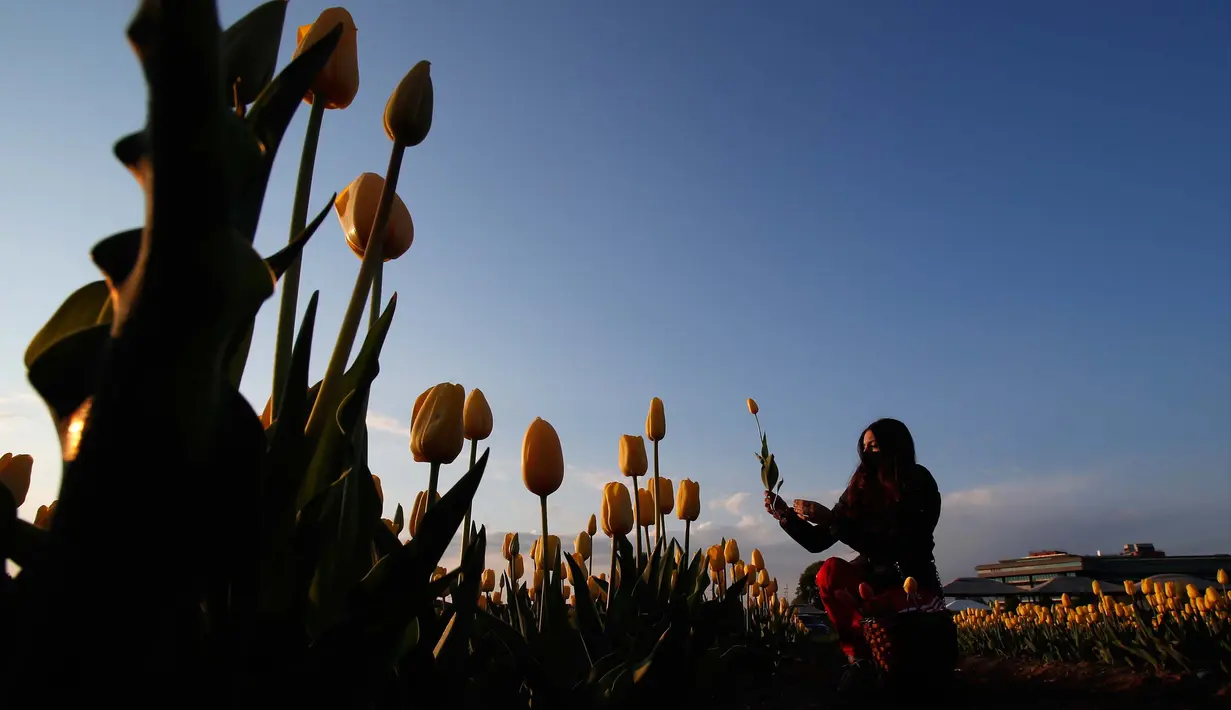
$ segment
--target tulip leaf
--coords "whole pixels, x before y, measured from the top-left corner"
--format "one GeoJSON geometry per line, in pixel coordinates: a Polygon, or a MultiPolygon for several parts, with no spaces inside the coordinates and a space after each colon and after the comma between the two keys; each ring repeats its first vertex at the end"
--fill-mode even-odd
{"type": "Polygon", "coordinates": [[[484,527],[479,529],[463,560],[461,580],[452,596],[454,614],[434,650],[438,670],[446,675],[446,685],[450,686],[465,680],[464,671],[478,599],[486,551],[486,533],[484,527]]]}
{"type": "Polygon", "coordinates": [[[111,340],[109,325],[98,325],[73,332],[51,344],[40,352],[39,356],[30,363],[27,375],[28,380],[50,409],[57,422],[62,422],[73,414],[87,398],[94,394],[98,381],[100,366],[111,340]]]}
{"type": "Polygon", "coordinates": [[[276,67],[287,4],[285,0],[272,0],[257,7],[225,30],[222,34],[222,57],[224,68],[223,82],[227,88],[234,86],[241,106],[252,103],[273,78],[276,67]]]}
{"type": "Polygon", "coordinates": [[[604,635],[602,624],[593,600],[590,595],[586,572],[571,555],[566,555],[564,560],[571,570],[576,598],[574,606],[577,623],[591,666],[610,653],[610,645],[604,635]]]}
{"type": "MultiPolygon", "coordinates": [[[[310,500],[319,491],[331,484],[337,471],[342,470],[345,453],[346,437],[342,429],[335,424],[325,425],[299,495],[299,501],[310,500]]],[[[344,391],[354,391],[369,386],[379,372],[378,358],[386,337],[396,308],[397,298],[395,294],[374,327],[368,330],[363,343],[351,369],[343,379],[344,391]]]]}
{"type": "MultiPolygon", "coordinates": [[[[326,205],[310,223],[291,241],[279,251],[266,258],[266,263],[278,278],[282,277],[294,261],[302,252],[308,241],[319,227],[334,204],[338,193],[334,193],[326,205]]],[[[274,0],[281,3],[284,0],[274,0]]]]}
{"type": "Polygon", "coordinates": [[[110,322],[111,306],[110,290],[105,282],[100,280],[83,286],[69,296],[31,341],[25,352],[25,364],[28,369],[36,359],[55,343],[72,334],[102,324],[110,322]]]}
{"type": "Polygon", "coordinates": [[[772,491],[777,483],[778,479],[778,468],[773,454],[769,454],[762,465],[761,476],[764,487],[766,491],[772,491]]]}
{"type": "Polygon", "coordinates": [[[255,134],[264,146],[270,163],[277,150],[293,115],[319,73],[324,68],[341,38],[343,28],[339,25],[294,59],[267,85],[253,103],[246,117],[255,134]]]}
{"type": "Polygon", "coordinates": [[[394,518],[393,517],[394,526],[397,532],[394,534],[399,534],[404,529],[405,521],[403,506],[399,503],[396,507],[394,518]]]}
{"type": "Polygon", "coordinates": [[[313,455],[303,431],[310,408],[307,384],[315,320],[319,299],[319,290],[309,298],[292,353],[291,362],[288,369],[286,394],[274,416],[274,430],[268,453],[267,479],[264,486],[267,510],[278,510],[288,521],[293,521],[296,510],[295,497],[303,482],[302,477],[313,455]]]}

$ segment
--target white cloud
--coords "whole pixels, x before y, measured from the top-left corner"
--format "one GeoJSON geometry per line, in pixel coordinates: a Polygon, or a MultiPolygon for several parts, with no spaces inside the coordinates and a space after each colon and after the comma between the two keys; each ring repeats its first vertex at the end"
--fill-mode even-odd
{"type": "Polygon", "coordinates": [[[375,431],[402,436],[408,439],[410,430],[409,424],[404,423],[391,416],[377,412],[369,412],[367,416],[367,426],[370,431],[375,431]]]}
{"type": "Polygon", "coordinates": [[[735,493],[725,498],[720,498],[709,501],[708,506],[711,509],[721,509],[726,511],[735,516],[740,516],[743,503],[750,495],[747,491],[735,493]]]}

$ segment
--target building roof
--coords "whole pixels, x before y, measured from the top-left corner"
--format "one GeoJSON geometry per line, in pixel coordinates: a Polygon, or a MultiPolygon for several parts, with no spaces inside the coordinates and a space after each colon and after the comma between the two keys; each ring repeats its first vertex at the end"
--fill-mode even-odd
{"type": "Polygon", "coordinates": [[[796,605],[794,608],[799,616],[819,615],[827,614],[812,604],[804,604],[802,605],[796,605]]]}
{"type": "Polygon", "coordinates": [[[946,603],[946,609],[953,612],[957,612],[967,610],[989,610],[992,608],[982,603],[969,600],[960,599],[956,599],[946,603]]]}
{"type": "Polygon", "coordinates": [[[943,586],[943,593],[948,597],[959,597],[963,596],[978,597],[991,597],[1023,594],[1023,589],[993,580],[975,577],[959,577],[943,586]]]}
{"type": "Polygon", "coordinates": [[[1219,587],[1214,581],[1200,578],[1191,575],[1177,574],[1158,574],[1148,578],[1152,583],[1161,584],[1170,581],[1181,587],[1192,584],[1203,591],[1210,586],[1219,587]]]}
{"type": "MultiPolygon", "coordinates": [[[[1085,577],[1056,577],[1029,589],[1028,594],[1048,594],[1053,595],[1066,594],[1093,594],[1093,579],[1085,577]]],[[[1121,583],[1098,580],[1101,588],[1106,592],[1124,591],[1121,583]]]]}

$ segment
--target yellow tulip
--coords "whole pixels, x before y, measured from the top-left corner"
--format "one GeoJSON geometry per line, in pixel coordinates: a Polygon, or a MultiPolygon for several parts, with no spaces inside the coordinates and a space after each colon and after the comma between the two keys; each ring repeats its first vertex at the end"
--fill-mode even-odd
{"type": "Polygon", "coordinates": [[[591,514],[588,521],[586,529],[587,534],[592,538],[596,535],[597,531],[597,520],[595,514],[591,514]]]}
{"type": "Polygon", "coordinates": [[[444,577],[447,573],[447,569],[441,566],[437,566],[434,571],[432,576],[432,580],[435,581],[440,579],[444,577]]]}
{"type": "Polygon", "coordinates": [[[745,577],[746,571],[746,567],[742,561],[737,561],[733,567],[732,575],[733,581],[737,581],[745,577]]]}
{"type": "Polygon", "coordinates": [[[537,591],[543,587],[545,575],[543,569],[538,569],[534,571],[533,580],[533,589],[537,591]]]}
{"type": "Polygon", "coordinates": [[[1069,594],[1065,593],[1061,595],[1061,602],[1064,607],[1068,609],[1073,607],[1073,603],[1071,598],[1069,594]]]}
{"type": "Polygon", "coordinates": [[[638,512],[640,516],[638,523],[642,527],[647,527],[651,525],[655,522],[655,509],[653,497],[648,488],[638,488],[638,512]]]}
{"type": "Polygon", "coordinates": [[[749,413],[755,416],[759,413],[759,408],[755,400],[751,398],[747,398],[747,406],[749,413]]]}
{"type": "Polygon", "coordinates": [[[1124,587],[1125,593],[1131,597],[1136,595],[1136,587],[1133,580],[1124,580],[1124,587]]]}
{"type": "Polygon", "coordinates": [[[1191,599],[1199,598],[1202,594],[1195,585],[1189,583],[1186,587],[1187,596],[1191,599]]]}
{"type": "MultiPolygon", "coordinates": [[[[375,221],[380,198],[385,187],[385,179],[378,174],[367,172],[362,174],[343,189],[335,199],[334,207],[348,245],[358,257],[363,258],[367,248],[375,221]]],[[[392,261],[406,253],[413,243],[414,235],[413,219],[405,204],[395,192],[385,228],[384,240],[381,246],[383,261],[392,261]]]]}
{"type": "Polygon", "coordinates": [[[563,584],[561,588],[562,594],[563,597],[568,598],[571,596],[571,587],[567,584],[563,584]]]}
{"type": "MultiPolygon", "coordinates": [[[[426,491],[420,491],[416,495],[407,524],[407,530],[412,538],[418,535],[419,528],[426,511],[428,498],[426,491]]],[[[434,498],[434,502],[438,502],[441,494],[437,493],[434,498]]]]}
{"type": "Polygon", "coordinates": [[[1225,569],[1217,569],[1216,581],[1221,585],[1226,585],[1231,583],[1231,577],[1225,569]]]}
{"type": "Polygon", "coordinates": [[[640,436],[626,435],[620,437],[619,460],[620,469],[623,475],[634,477],[647,475],[648,467],[648,458],[644,439],[640,436]]]}
{"type": "Polygon", "coordinates": [[[660,476],[657,479],[657,493],[656,498],[658,510],[661,515],[668,515],[674,510],[674,483],[668,478],[660,476]]]}
{"type": "Polygon", "coordinates": [[[706,552],[706,556],[709,567],[713,570],[721,570],[725,564],[725,554],[722,546],[718,544],[714,544],[709,547],[706,552]]]}
{"type": "Polygon", "coordinates": [[[491,409],[481,389],[475,388],[470,392],[465,401],[463,411],[463,427],[465,440],[482,441],[489,437],[493,429],[493,418],[491,409]]]}
{"type": "Polygon", "coordinates": [[[604,485],[601,509],[603,531],[609,538],[618,535],[626,535],[633,530],[633,508],[629,491],[623,483],[617,482],[609,482],[604,485]]]}
{"type": "Polygon", "coordinates": [[[514,553],[513,546],[517,538],[517,534],[511,532],[505,534],[502,546],[502,557],[507,561],[512,559],[514,553]]]}
{"type": "Polygon", "coordinates": [[[738,561],[740,557],[738,545],[736,540],[733,538],[727,540],[724,551],[724,555],[726,564],[734,564],[738,561]]]}
{"type": "Polygon", "coordinates": [[[775,595],[778,590],[778,584],[775,578],[771,578],[769,582],[765,587],[766,592],[771,596],[775,595]]]}
{"type": "Polygon", "coordinates": [[[904,592],[909,595],[913,595],[917,593],[918,589],[917,581],[913,577],[909,576],[904,579],[903,588],[904,592]]]}
{"type": "Polygon", "coordinates": [[[699,484],[685,477],[679,483],[675,507],[677,519],[694,522],[699,518],[700,507],[699,490],[699,484]]]}
{"type": "Polygon", "coordinates": [[[601,599],[605,594],[602,588],[594,577],[589,577],[587,580],[587,585],[591,598],[595,600],[601,599]]]}
{"type": "Polygon", "coordinates": [[[575,552],[582,557],[582,561],[589,560],[592,554],[592,539],[587,532],[583,531],[575,538],[575,552]]]}
{"type": "Polygon", "coordinates": [[[563,481],[564,471],[564,461],[560,439],[554,427],[546,421],[537,417],[527,429],[523,440],[522,455],[523,482],[528,491],[540,497],[548,496],[558,490],[563,481]]]}
{"type": "Polygon", "coordinates": [[[521,554],[517,554],[514,558],[513,563],[513,581],[519,580],[524,576],[525,566],[525,556],[521,554]]]}
{"type": "Polygon", "coordinates": [[[500,604],[502,599],[502,592],[499,590],[492,592],[492,601],[497,604],[500,604]]]}
{"type": "Polygon", "coordinates": [[[9,490],[17,506],[20,507],[25,501],[31,484],[33,457],[28,454],[19,454],[15,456],[10,453],[5,453],[0,459],[0,483],[9,490]]]}
{"type": "Polygon", "coordinates": [[[483,610],[487,610],[487,597],[480,595],[477,600],[477,605],[478,609],[483,610]]]}
{"type": "Polygon", "coordinates": [[[431,128],[434,99],[434,92],[430,71],[430,61],[419,61],[402,79],[388,100],[384,111],[384,125],[387,136],[396,144],[409,147],[416,146],[424,140],[431,128]]]}
{"type": "Polygon", "coordinates": [[[429,462],[437,464],[448,464],[453,462],[461,452],[464,444],[462,412],[464,407],[465,391],[463,385],[445,382],[434,386],[429,392],[412,423],[410,447],[415,462],[429,462]]]}
{"type": "Polygon", "coordinates": [[[655,442],[660,441],[665,438],[665,414],[662,400],[655,396],[651,401],[646,421],[646,438],[655,442]]]}
{"type": "Polygon", "coordinates": [[[495,572],[491,569],[485,569],[482,574],[481,581],[481,591],[490,593],[495,590],[495,572]]]}
{"type": "Polygon", "coordinates": [[[343,109],[351,104],[359,88],[359,76],[357,50],[357,29],[349,12],[341,7],[324,9],[313,24],[299,27],[297,33],[297,47],[292,57],[297,57],[331,32],[340,24],[343,28],[341,36],[332,54],[322,70],[317,75],[304,99],[309,104],[322,99],[326,109],[343,109]]]}
{"type": "Polygon", "coordinates": [[[757,573],[756,581],[757,585],[763,587],[767,585],[769,581],[769,577],[765,569],[759,569],[757,573]]]}
{"type": "Polygon", "coordinates": [[[543,538],[540,537],[538,545],[534,551],[535,557],[535,564],[540,570],[544,569],[553,563],[556,555],[560,548],[560,541],[558,536],[549,534],[546,538],[546,545],[542,544],[543,538]]]}
{"type": "Polygon", "coordinates": [[[758,549],[754,549],[751,556],[751,563],[759,570],[765,570],[765,563],[762,554],[758,549]]]}

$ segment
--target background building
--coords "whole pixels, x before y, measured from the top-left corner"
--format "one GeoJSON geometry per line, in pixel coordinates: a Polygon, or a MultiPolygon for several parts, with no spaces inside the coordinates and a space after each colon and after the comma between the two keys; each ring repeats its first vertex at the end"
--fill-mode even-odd
{"type": "Polygon", "coordinates": [[[1136,580],[1157,575],[1186,575],[1212,581],[1220,568],[1231,570],[1231,554],[1169,556],[1148,543],[1127,544],[1119,555],[1079,555],[1057,550],[1033,552],[1024,557],[975,566],[978,578],[998,581],[1026,590],[1058,577],[1076,577],[1118,583],[1128,579],[1136,580]]]}

